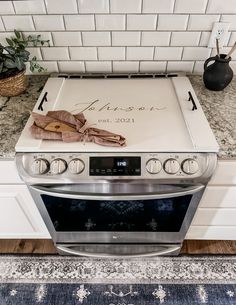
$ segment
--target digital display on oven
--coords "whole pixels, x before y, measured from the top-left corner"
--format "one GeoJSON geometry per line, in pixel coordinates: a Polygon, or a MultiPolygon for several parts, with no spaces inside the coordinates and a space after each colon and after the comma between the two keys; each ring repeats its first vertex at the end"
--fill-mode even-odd
{"type": "Polygon", "coordinates": [[[90,161],[89,168],[90,176],[140,176],[141,174],[141,157],[129,157],[123,156],[125,157],[90,157],[90,161]]]}

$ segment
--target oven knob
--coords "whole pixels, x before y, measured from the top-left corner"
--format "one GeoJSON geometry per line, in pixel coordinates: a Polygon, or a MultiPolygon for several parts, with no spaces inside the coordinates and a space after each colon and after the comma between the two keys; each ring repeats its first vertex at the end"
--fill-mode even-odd
{"type": "Polygon", "coordinates": [[[34,161],[31,167],[33,174],[40,175],[42,175],[48,172],[50,166],[48,161],[45,159],[39,158],[35,160],[34,161]]]}
{"type": "Polygon", "coordinates": [[[171,158],[167,160],[166,161],[164,164],[164,169],[166,173],[171,174],[175,174],[179,171],[180,167],[179,163],[176,159],[172,158],[171,158]]]}
{"type": "Polygon", "coordinates": [[[72,159],[68,165],[69,171],[73,174],[79,174],[83,171],[85,167],[84,162],[80,159],[75,158],[77,159],[72,159]]]}
{"type": "Polygon", "coordinates": [[[67,168],[67,164],[65,160],[58,158],[59,159],[55,159],[51,162],[50,169],[51,173],[56,175],[58,174],[62,174],[67,168]]]}
{"type": "Polygon", "coordinates": [[[154,158],[153,158],[149,160],[148,160],[146,164],[146,170],[151,174],[156,174],[160,172],[162,168],[162,164],[161,163],[158,159],[154,158]]]}
{"type": "Polygon", "coordinates": [[[194,174],[199,170],[199,166],[197,161],[193,159],[187,159],[185,160],[184,160],[182,164],[182,168],[183,172],[190,175],[194,174]]]}

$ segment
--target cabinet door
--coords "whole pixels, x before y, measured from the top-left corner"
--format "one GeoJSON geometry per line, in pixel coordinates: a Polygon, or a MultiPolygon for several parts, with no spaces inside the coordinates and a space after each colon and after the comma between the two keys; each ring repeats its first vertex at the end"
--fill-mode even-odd
{"type": "Polygon", "coordinates": [[[43,221],[32,198],[30,193],[25,185],[0,185],[0,238],[50,238],[49,234],[43,221]]]}

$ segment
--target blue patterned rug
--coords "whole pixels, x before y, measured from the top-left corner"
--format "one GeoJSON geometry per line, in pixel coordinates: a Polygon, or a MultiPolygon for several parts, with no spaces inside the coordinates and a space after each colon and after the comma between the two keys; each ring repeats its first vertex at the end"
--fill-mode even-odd
{"type": "Polygon", "coordinates": [[[202,304],[215,305],[236,305],[236,256],[188,256],[136,259],[127,260],[123,259],[92,259],[72,257],[52,256],[0,256],[0,305],[76,305],[155,305],[159,304],[168,305],[198,305],[202,304]]]}

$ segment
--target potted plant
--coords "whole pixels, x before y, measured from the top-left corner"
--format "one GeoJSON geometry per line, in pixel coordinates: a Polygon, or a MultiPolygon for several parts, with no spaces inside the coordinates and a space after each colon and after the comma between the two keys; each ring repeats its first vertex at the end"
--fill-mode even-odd
{"type": "Polygon", "coordinates": [[[29,62],[31,71],[42,72],[46,70],[38,64],[36,56],[29,60],[30,52],[26,50],[27,47],[34,46],[43,45],[47,44],[49,47],[49,41],[40,39],[41,35],[31,36],[32,35],[26,36],[21,32],[14,30],[14,37],[6,38],[7,46],[0,45],[0,96],[15,96],[21,93],[26,90],[27,85],[25,73],[26,67],[26,62],[29,62]]]}

